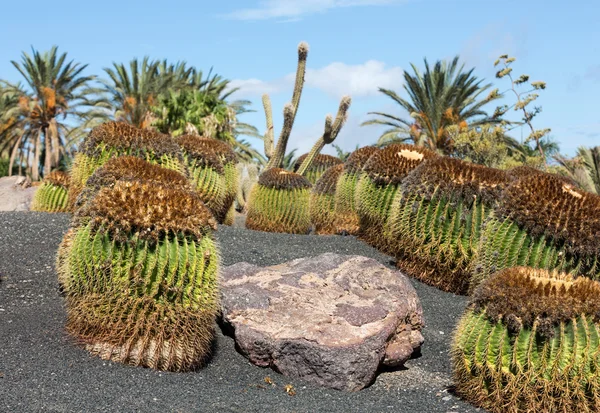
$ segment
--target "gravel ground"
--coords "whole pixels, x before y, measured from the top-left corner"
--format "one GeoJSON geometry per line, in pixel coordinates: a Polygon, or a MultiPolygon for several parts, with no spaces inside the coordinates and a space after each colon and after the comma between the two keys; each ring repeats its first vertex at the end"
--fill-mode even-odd
{"type": "MultiPolygon", "coordinates": [[[[0,213],[0,366],[0,412],[35,412],[39,411],[78,412],[118,411],[203,412],[467,412],[480,411],[459,400],[448,391],[451,371],[448,352],[452,331],[466,304],[466,298],[445,293],[412,280],[423,305],[426,324],[421,357],[409,361],[403,370],[382,372],[371,386],[356,393],[348,393],[316,387],[299,380],[288,379],[270,370],[253,366],[235,350],[233,340],[219,333],[211,362],[202,370],[191,373],[167,373],[106,362],[73,345],[64,332],[65,314],[54,270],[54,258],[57,247],[68,226],[70,215],[26,212],[0,213]],[[283,388],[290,383],[297,395],[289,396],[283,388]],[[275,385],[264,382],[268,375],[275,385]]],[[[240,228],[220,227],[218,232],[223,266],[245,261],[262,265],[269,265],[326,252],[369,256],[389,266],[391,259],[352,237],[322,236],[299,236],[261,233],[240,228]]]]}

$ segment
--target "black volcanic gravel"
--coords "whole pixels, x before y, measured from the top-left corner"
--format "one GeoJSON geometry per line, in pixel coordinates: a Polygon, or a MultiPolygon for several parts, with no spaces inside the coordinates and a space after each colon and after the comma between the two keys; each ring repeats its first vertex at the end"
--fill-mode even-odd
{"type": "MultiPolygon", "coordinates": [[[[356,393],[349,393],[316,387],[297,379],[289,379],[269,369],[256,367],[235,351],[233,340],[219,332],[213,358],[204,369],[190,373],[168,373],[122,365],[93,357],[73,344],[64,332],[65,314],[54,267],[56,249],[70,221],[70,215],[26,212],[0,213],[0,412],[140,412],[444,412],[468,412],[481,411],[459,400],[448,391],[451,369],[448,352],[453,329],[467,302],[466,298],[443,292],[412,280],[421,300],[427,325],[423,332],[425,339],[421,357],[409,361],[405,369],[381,373],[371,386],[356,393]],[[283,388],[290,383],[296,391],[296,396],[289,396],[283,388]],[[264,380],[268,375],[276,385],[269,385],[264,380]]],[[[218,235],[223,266],[245,261],[261,265],[270,265],[326,252],[368,256],[390,266],[390,259],[353,237],[271,234],[221,226],[218,235]]]]}

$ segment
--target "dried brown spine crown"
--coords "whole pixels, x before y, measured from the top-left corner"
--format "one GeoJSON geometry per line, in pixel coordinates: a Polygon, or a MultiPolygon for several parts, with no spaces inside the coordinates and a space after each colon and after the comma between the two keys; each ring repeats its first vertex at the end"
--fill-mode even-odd
{"type": "MultiPolygon", "coordinates": [[[[213,148],[214,145],[205,142],[206,139],[196,135],[181,135],[175,139],[189,159],[194,161],[197,165],[214,169],[218,174],[224,174],[223,161],[221,158],[213,148]]],[[[231,157],[230,153],[228,156],[231,157]]]]}
{"type": "Polygon", "coordinates": [[[44,182],[47,182],[51,184],[65,188],[69,187],[70,178],[67,172],[59,171],[52,171],[44,178],[44,182]]]}
{"type": "Polygon", "coordinates": [[[313,192],[316,194],[329,195],[335,195],[337,182],[339,177],[344,170],[344,164],[338,164],[327,169],[316,183],[313,188],[313,192]]]}
{"type": "Polygon", "coordinates": [[[124,241],[137,232],[142,239],[156,242],[169,234],[177,234],[201,239],[206,233],[217,228],[215,219],[210,211],[204,204],[196,192],[177,188],[170,188],[137,181],[117,181],[113,187],[102,188],[95,197],[78,211],[80,219],[90,221],[94,230],[102,229],[107,232],[115,239],[124,241]]]}
{"type": "MultiPolygon", "coordinates": [[[[328,168],[339,164],[343,164],[342,160],[336,157],[330,155],[324,154],[317,154],[313,160],[309,169],[328,168]]],[[[295,161],[294,166],[294,172],[296,172],[302,164],[306,158],[307,158],[308,154],[303,154],[295,161]]]]}
{"type": "Polygon", "coordinates": [[[219,157],[223,165],[233,164],[237,163],[238,158],[237,155],[231,146],[225,142],[212,138],[195,135],[183,135],[178,139],[184,139],[190,141],[192,141],[197,151],[201,151],[205,153],[211,152],[219,157]]]}
{"type": "Polygon", "coordinates": [[[415,192],[426,198],[431,198],[434,194],[442,195],[454,200],[460,199],[469,200],[482,199],[484,203],[492,204],[498,199],[502,191],[510,182],[510,176],[503,170],[483,166],[448,157],[430,159],[420,165],[403,181],[402,188],[403,192],[415,192]]]}
{"type": "Polygon", "coordinates": [[[514,324],[516,320],[523,326],[531,327],[536,320],[544,322],[547,326],[554,326],[561,322],[567,322],[579,316],[584,315],[592,317],[596,322],[600,321],[600,283],[584,277],[574,278],[570,275],[562,273],[527,267],[513,267],[501,271],[482,283],[474,292],[471,304],[472,308],[477,312],[485,311],[487,316],[494,321],[501,321],[514,324]]]}
{"type": "Polygon", "coordinates": [[[535,237],[543,234],[564,243],[567,250],[574,253],[593,254],[600,254],[600,196],[578,189],[559,178],[549,174],[533,174],[516,180],[503,192],[500,205],[498,211],[499,215],[510,218],[526,229],[531,236],[535,237]]]}
{"type": "Polygon", "coordinates": [[[82,144],[79,151],[87,156],[96,157],[100,155],[100,146],[104,145],[122,150],[130,149],[140,152],[151,152],[154,156],[159,157],[166,155],[172,156],[181,161],[182,157],[180,148],[169,135],[166,135],[156,131],[147,129],[141,129],[124,122],[120,122],[110,121],[98,126],[91,131],[82,144]]]}
{"type": "Polygon", "coordinates": [[[264,187],[268,188],[289,190],[294,189],[308,189],[312,187],[311,183],[304,177],[293,172],[287,171],[281,168],[271,168],[261,174],[258,180],[258,184],[264,187]]]}
{"type": "Polygon", "coordinates": [[[347,159],[345,163],[345,171],[349,173],[356,173],[361,171],[366,163],[372,155],[380,150],[380,149],[374,146],[367,146],[358,149],[351,153],[347,159]]]}
{"type": "Polygon", "coordinates": [[[373,182],[379,185],[399,185],[405,177],[425,160],[437,157],[438,155],[427,149],[406,144],[392,144],[374,153],[365,164],[363,170],[373,182]]]}

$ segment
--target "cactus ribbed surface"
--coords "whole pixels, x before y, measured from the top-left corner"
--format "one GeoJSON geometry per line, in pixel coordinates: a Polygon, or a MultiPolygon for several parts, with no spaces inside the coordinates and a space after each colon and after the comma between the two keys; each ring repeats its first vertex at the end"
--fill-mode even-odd
{"type": "Polygon", "coordinates": [[[389,238],[386,231],[388,218],[395,196],[402,181],[408,174],[425,160],[437,157],[435,153],[426,149],[406,144],[392,144],[374,153],[365,164],[355,192],[355,203],[360,225],[360,235],[362,239],[384,252],[388,252],[391,246],[389,238]]]}
{"type": "MultiPolygon", "coordinates": [[[[329,155],[323,154],[319,154],[315,156],[310,165],[303,175],[310,183],[314,185],[325,172],[327,170],[331,167],[336,165],[343,164],[342,160],[336,157],[329,155]]],[[[309,154],[308,153],[300,156],[296,161],[294,165],[294,171],[296,173],[309,154]]]]}
{"type": "Polygon", "coordinates": [[[208,138],[203,138],[197,135],[183,135],[174,139],[181,146],[186,164],[188,168],[191,182],[205,204],[213,213],[217,219],[222,218],[227,199],[225,175],[225,171],[221,157],[214,150],[209,143],[205,142],[208,138]]]}
{"type": "Polygon", "coordinates": [[[509,183],[509,177],[504,171],[490,168],[447,157],[441,157],[423,163],[404,179],[401,188],[393,202],[389,220],[389,235],[392,243],[391,252],[397,257],[397,265],[413,277],[444,290],[464,295],[468,290],[471,273],[471,267],[478,250],[483,222],[490,216],[501,191],[509,183]]]}
{"type": "Polygon", "coordinates": [[[32,211],[50,212],[65,212],[68,210],[69,202],[68,196],[69,180],[69,176],[67,173],[60,171],[54,171],[46,176],[37,191],[36,191],[32,201],[31,208],[32,211]]]}
{"type": "Polygon", "coordinates": [[[268,232],[276,232],[298,234],[307,234],[310,230],[311,226],[309,210],[310,191],[311,185],[304,177],[295,173],[278,168],[271,168],[261,174],[258,181],[253,187],[250,195],[249,206],[246,222],[246,227],[250,229],[268,232]]]}
{"type": "Polygon", "coordinates": [[[337,182],[344,169],[343,163],[329,168],[322,175],[313,187],[310,196],[310,217],[315,229],[315,234],[333,234],[337,233],[337,221],[335,211],[335,197],[337,182]]]}
{"type": "Polygon", "coordinates": [[[103,188],[77,211],[78,223],[68,231],[60,251],[58,259],[67,305],[67,331],[92,353],[113,361],[171,371],[186,371],[200,366],[209,354],[214,332],[215,319],[218,308],[217,273],[219,258],[212,232],[217,227],[213,215],[205,206],[196,192],[135,181],[118,181],[111,187],[103,188]]]}
{"type": "Polygon", "coordinates": [[[109,158],[125,155],[136,156],[169,169],[175,170],[187,175],[187,170],[185,166],[180,148],[169,135],[165,135],[151,130],[137,128],[127,123],[110,121],[94,128],[85,139],[75,157],[70,177],[71,181],[69,192],[70,203],[74,202],[88,179],[96,169],[104,164],[109,158]]]}
{"type": "Polygon", "coordinates": [[[456,390],[458,395],[477,406],[497,413],[538,412],[599,412],[600,407],[600,326],[598,318],[600,311],[600,286],[599,282],[580,277],[575,279],[565,274],[523,267],[504,269],[481,284],[476,291],[472,302],[457,326],[451,349],[456,390]]]}
{"type": "Polygon", "coordinates": [[[516,266],[528,266],[546,269],[555,269],[595,279],[600,279],[600,196],[577,189],[560,177],[542,173],[525,175],[514,181],[503,193],[493,216],[486,222],[478,257],[474,265],[471,284],[473,288],[500,269],[516,266]]]}
{"type": "Polygon", "coordinates": [[[349,156],[344,165],[344,170],[339,179],[336,190],[335,198],[335,209],[337,220],[337,226],[339,231],[354,235],[358,234],[359,228],[359,218],[356,210],[355,199],[356,188],[363,169],[364,165],[373,154],[379,150],[376,146],[366,146],[356,150],[349,156]]]}

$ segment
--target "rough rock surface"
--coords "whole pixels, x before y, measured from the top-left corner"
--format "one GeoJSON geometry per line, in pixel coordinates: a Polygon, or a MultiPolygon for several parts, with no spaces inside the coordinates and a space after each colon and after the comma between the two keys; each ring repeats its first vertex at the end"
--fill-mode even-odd
{"type": "Polygon", "coordinates": [[[21,176],[11,176],[9,177],[0,177],[0,211],[28,211],[34,194],[38,187],[31,187],[28,178],[21,176]]]}
{"type": "Polygon", "coordinates": [[[243,262],[224,268],[220,276],[223,325],[234,336],[238,350],[253,363],[260,366],[270,366],[284,375],[303,379],[326,387],[351,391],[359,390],[371,383],[381,365],[400,366],[419,350],[423,340],[421,329],[424,325],[421,305],[414,288],[399,271],[391,270],[370,258],[327,253],[315,257],[303,258],[270,267],[261,267],[243,262]]]}

